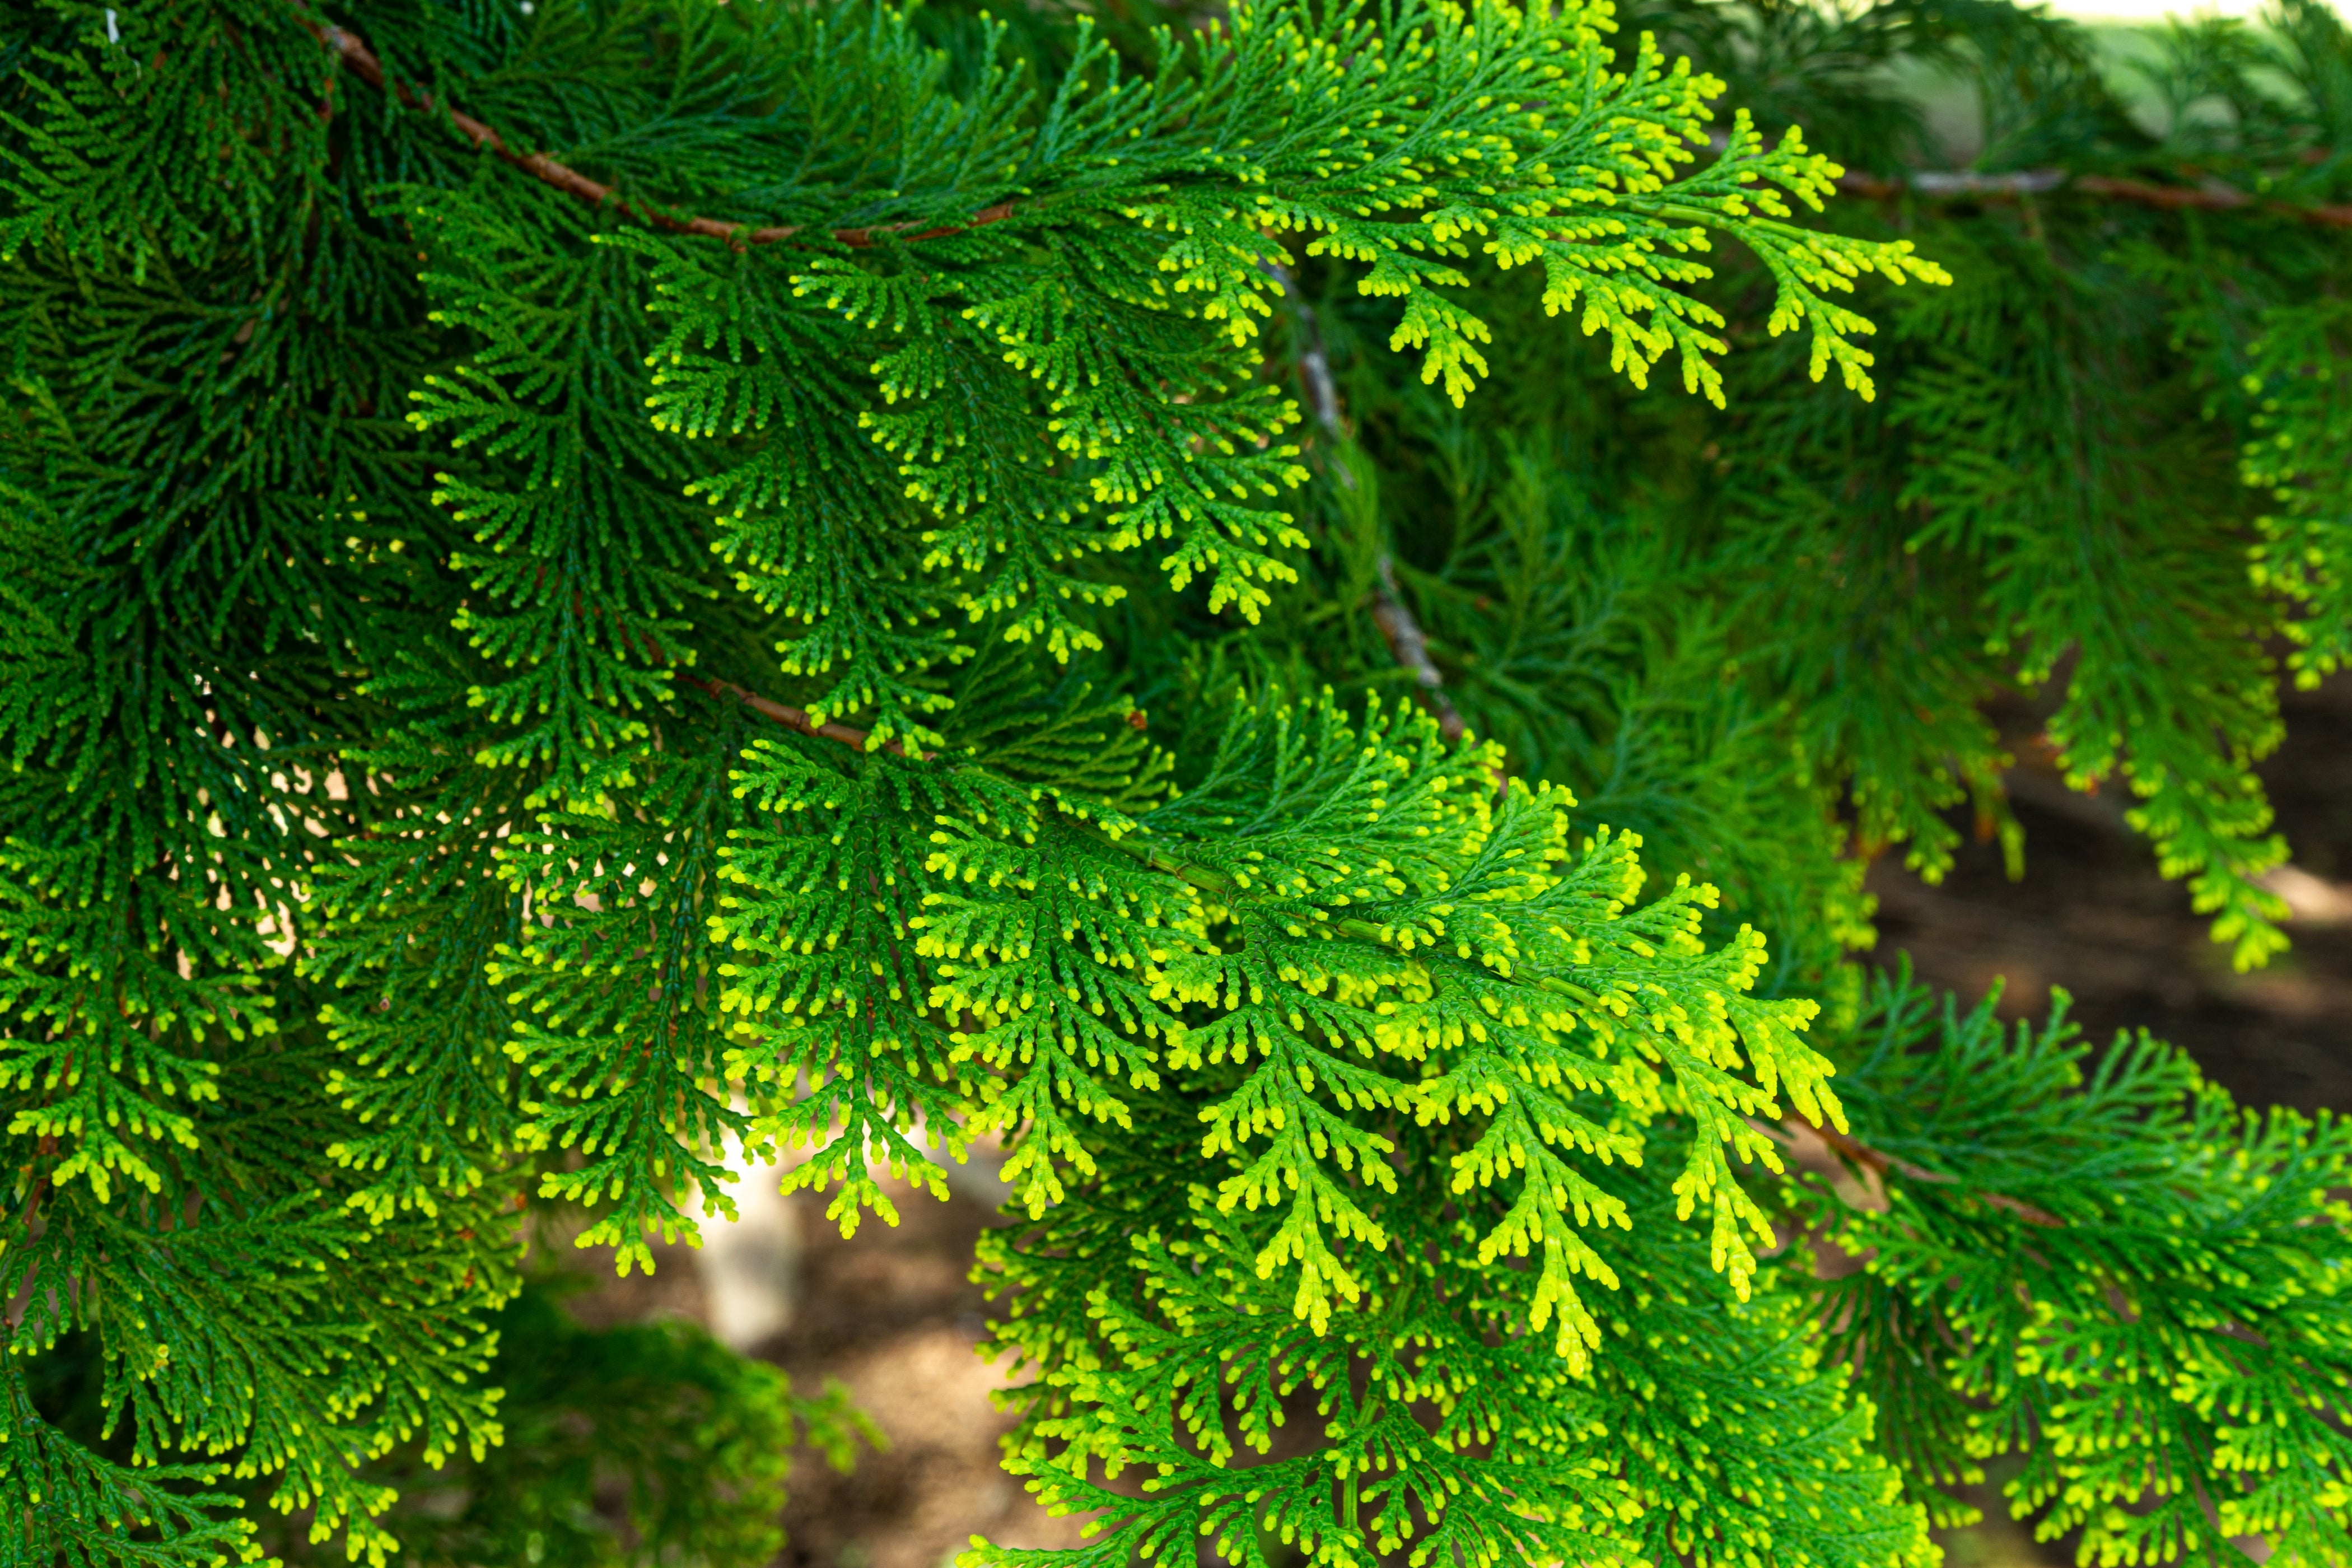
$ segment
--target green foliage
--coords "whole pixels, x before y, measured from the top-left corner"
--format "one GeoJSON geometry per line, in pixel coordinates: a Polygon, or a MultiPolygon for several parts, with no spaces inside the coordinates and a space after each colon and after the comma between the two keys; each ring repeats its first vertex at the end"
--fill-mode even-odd
{"type": "Polygon", "coordinates": [[[1093,1562],[1300,1545],[1319,1562],[1912,1564],[1976,1460],[2021,1452],[2014,1504],[2109,1561],[2239,1562],[2250,1532],[2294,1563],[2346,1564],[2339,1129],[2236,1113],[2158,1047],[2082,1047],[1862,988],[1865,858],[1895,842],[1929,875],[1948,863],[1964,803],[2018,852],[1992,700],[2032,706],[2069,781],[2127,780],[2140,827],[2247,964],[2276,951],[2278,841],[2251,767],[2279,739],[2270,638],[2315,679],[2345,650],[2342,199],[2352,44],[2321,6],[2180,29],[2133,101],[2072,28],[1996,3],[1660,4],[1622,30],[1608,8],[1286,0],[1202,12],[634,0],[383,4],[344,17],[280,0],[10,4],[0,60],[0,1135],[16,1173],[0,1230],[9,1323],[0,1563],[194,1564],[330,1548],[373,1561],[743,1561],[772,1552],[776,1485],[797,1432],[845,1457],[856,1419],[682,1329],[576,1330],[518,1274],[529,1197],[581,1205],[625,1270],[725,1213],[728,1147],[780,1154],[845,1228],[991,1142],[1016,1194],[979,1261],[1017,1378],[1009,1463],[1056,1508],[1102,1510],[1093,1562]],[[1889,1207],[1847,1213],[1788,1177],[1782,1146],[1809,1128],[1863,1163],[1889,1207]],[[1974,89],[1981,166],[1950,178],[1934,118],[1901,87],[1928,69],[1974,89]],[[1790,120],[1897,195],[1818,225],[1842,172],[1790,120]],[[1814,1279],[1799,1231],[1872,1258],[1845,1280],[1814,1279]]]}
{"type": "MultiPolygon", "coordinates": [[[[430,1464],[498,1441],[497,1392],[478,1380],[495,1345],[486,1318],[510,1289],[511,1265],[468,1244],[469,1234],[497,1227],[514,1178],[443,1200],[440,1226],[388,1230],[371,1226],[352,1201],[357,1184],[326,1152],[344,1118],[326,1088],[333,1057],[315,1037],[307,1047],[270,1037],[213,1054],[206,1094],[179,1124],[181,1155],[158,1154],[152,1179],[128,1191],[53,1174],[70,1162],[52,1157],[19,1188],[18,1215],[38,1199],[41,1228],[19,1227],[0,1257],[0,1287],[23,1307],[10,1334],[11,1408],[23,1418],[5,1451],[12,1502],[31,1522],[30,1563],[77,1551],[90,1563],[139,1560],[111,1522],[151,1522],[185,1561],[207,1562],[251,1527],[216,1528],[199,1511],[201,1493],[175,1499],[163,1482],[268,1479],[267,1500],[280,1510],[306,1510],[320,1535],[346,1529],[357,1551],[388,1551],[392,1539],[372,1521],[394,1494],[364,1471],[365,1459],[414,1441],[430,1464]],[[42,1356],[75,1330],[100,1337],[102,1437],[123,1434],[122,1453],[110,1458],[48,1425],[23,1391],[24,1358],[42,1356]],[[235,1457],[226,1463],[160,1466],[168,1449],[235,1457]]],[[[110,1066],[101,1057],[82,1070],[94,1077],[110,1066]]]]}
{"type": "Polygon", "coordinates": [[[2296,668],[2323,674],[2343,617],[2335,582],[2344,213],[2322,224],[2297,216],[2339,197],[2347,33],[2325,6],[2288,5],[2263,35],[2234,24],[2178,30],[2144,81],[2110,83],[2074,29],[2003,7],[1882,5],[1850,11],[1696,3],[1641,16],[1727,77],[1736,100],[1819,109],[1843,162],[1894,173],[1932,136],[1891,66],[1977,88],[1984,146],[1965,174],[2007,199],[1933,198],[1932,171],[1885,216],[1952,273],[1951,288],[1885,294],[1871,403],[1814,392],[1769,334],[1769,271],[1727,268],[1729,414],[1716,420],[1556,359],[1532,311],[1494,294],[1502,413],[1454,412],[1394,384],[1375,344],[1381,327],[1342,278],[1301,273],[1312,316],[1293,321],[1292,356],[1328,355],[1342,427],[1307,459],[1360,481],[1318,489],[1320,595],[1271,640],[1286,682],[1407,680],[1367,616],[1333,637],[1332,612],[1368,601],[1382,553],[1469,728],[1509,742],[1514,767],[1555,779],[1722,887],[1732,907],[1774,929],[1802,975],[1869,939],[1843,838],[1891,847],[1931,879],[1949,863],[1961,804],[2021,854],[1999,782],[2026,740],[2078,788],[2127,784],[2135,821],[2245,967],[2279,950],[2284,909],[2263,878],[2286,856],[2252,766],[2278,742],[2273,644],[2297,638],[2296,668]],[[2185,159],[2209,182],[2263,197],[2183,214],[2068,186],[2069,176],[2179,183],[2185,159]],[[1990,698],[2036,713],[2040,733],[2002,735],[1983,715],[1990,698]],[[2286,492],[2268,510],[2240,479],[2286,492]],[[1787,806],[1818,791],[1820,816],[1787,806]]]}
{"type": "MultiPolygon", "coordinates": [[[[612,1568],[638,1563],[730,1564],[770,1561],[783,1542],[776,1517],[791,1450],[815,1448],[838,1468],[848,1468],[857,1445],[881,1446],[882,1437],[835,1384],[815,1397],[795,1396],[777,1369],[734,1354],[696,1326],[667,1320],[591,1331],[573,1324],[545,1281],[526,1288],[497,1318],[502,1352],[488,1373],[502,1389],[503,1445],[435,1470],[401,1452],[379,1468],[403,1496],[389,1520],[402,1542],[402,1561],[425,1568],[472,1563],[533,1563],[553,1568],[612,1568]]],[[[310,1559],[289,1532],[268,1546],[292,1562],[310,1559]]]]}
{"type": "MultiPolygon", "coordinates": [[[[507,1440],[479,1454],[429,1458],[415,1439],[366,1467],[366,1479],[400,1492],[385,1521],[400,1537],[402,1562],[424,1568],[481,1563],[525,1563],[578,1568],[639,1563],[724,1563],[765,1560],[782,1544],[775,1516],[788,1451],[804,1444],[846,1468],[856,1445],[881,1440],[836,1384],[814,1399],[793,1395],[776,1370],[736,1356],[695,1327],[669,1321],[591,1331],[573,1324],[558,1301],[575,1280],[537,1278],[490,1320],[499,1347],[487,1372],[504,1392],[499,1409],[507,1440]]],[[[97,1333],[81,1332],[35,1362],[16,1386],[30,1435],[105,1476],[120,1474],[109,1458],[125,1446],[105,1434],[105,1370],[97,1333]]],[[[84,1497],[66,1504],[66,1517],[99,1522],[159,1506],[186,1512],[236,1501],[228,1495],[185,1497],[148,1485],[145,1504],[84,1497]]],[[[326,1561],[297,1517],[263,1525],[261,1546],[287,1562],[326,1561]]],[[[242,1531],[196,1516],[179,1548],[236,1547],[242,1531]]],[[[134,1472],[138,1482],[201,1480],[202,1469],[134,1472]]],[[[67,1471],[44,1485],[67,1497],[77,1480],[67,1471]]],[[[83,1561],[105,1561],[114,1554],[85,1546],[83,1561]]],[[[31,1562],[49,1544],[36,1535],[31,1562]]]]}
{"type": "Polygon", "coordinates": [[[2048,1540],[2079,1528],[2087,1561],[2227,1560],[2231,1538],[2261,1536],[2277,1562],[2339,1563],[2352,1548],[2345,1514],[2352,1452],[2344,1426],[2352,1364],[2344,1189],[2352,1169],[2352,1130],[2340,1118],[2242,1110],[2177,1051],[2140,1035],[2094,1057],[2057,1005],[2048,1024],[2004,1032],[1987,1001],[1966,1015],[1901,984],[1883,988],[1842,1081],[1875,1148],[1912,1169],[1880,1213],[1822,1205],[1828,1237],[1867,1264],[1822,1289],[1831,1353],[1857,1363],[1890,1420],[1886,1442],[1941,1514],[1958,1511],[1933,1489],[1978,1475],[1976,1460],[2022,1450],[2028,1462],[2005,1489],[2048,1540]]]}
{"type": "MultiPolygon", "coordinates": [[[[1872,1409],[1849,1393],[1844,1370],[1818,1365],[1799,1294],[1776,1285],[1739,1300],[1675,1230],[1673,1193],[1646,1168],[1601,1167],[1581,1188],[1588,1200],[1632,1221],[1632,1233],[1597,1227],[1588,1264],[1619,1287],[1594,1293],[1598,1350],[1572,1372],[1544,1334],[1516,1333],[1535,1271],[1488,1268],[1478,1223],[1454,1220],[1443,1163],[1401,1176],[1400,1247],[1360,1310],[1318,1336],[1250,1265],[1254,1237],[1218,1213],[1213,1194],[1196,1186],[1179,1227],[1142,1229],[1133,1207],[1081,1200],[1055,1209],[1054,1225],[1010,1237],[984,1256],[997,1277],[1059,1300],[1091,1287],[1050,1320],[1015,1317],[1005,1342],[1052,1369],[1028,1399],[1024,1438],[1011,1462],[1055,1506],[1101,1510],[1111,1531],[1078,1554],[1085,1563],[1121,1563],[1135,1549],[1161,1559],[1207,1534],[1225,1561],[1265,1568],[1255,1524],[1327,1561],[1366,1561],[1371,1549],[1424,1561],[1932,1562],[1921,1513],[1903,1502],[1900,1478],[1871,1447],[1872,1409]],[[1095,1459],[1111,1478],[1130,1466],[1144,1472],[1142,1499],[1088,1478],[1095,1459]],[[1277,1428],[1286,1416],[1320,1435],[1293,1441],[1277,1428]]],[[[990,1551],[989,1563],[1043,1563],[1049,1553],[990,1551]]],[[[1150,1166],[1117,1171],[1139,1188],[1150,1166]]]]}
{"type": "Polygon", "coordinates": [[[2269,489],[2279,511],[2262,520],[2264,538],[2255,555],[2254,581],[2293,600],[2302,614],[2283,627],[2297,646],[2289,661],[2298,684],[2308,687],[2343,667],[2352,635],[2342,561],[2343,531],[2352,520],[2352,494],[2345,476],[2352,471],[2352,400],[2343,380],[2345,307],[2332,299],[2317,308],[2280,310],[2273,319],[2273,335],[2252,345],[2255,368],[2246,375],[2246,391],[2263,398],[2242,465],[2248,483],[2269,489]]]}

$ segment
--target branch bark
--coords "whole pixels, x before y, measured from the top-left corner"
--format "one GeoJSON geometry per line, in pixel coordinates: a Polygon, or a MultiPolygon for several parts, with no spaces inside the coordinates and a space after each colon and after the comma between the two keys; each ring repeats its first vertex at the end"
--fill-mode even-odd
{"type": "MultiPolygon", "coordinates": [[[[21,1212],[28,1229],[36,1218],[39,1202],[45,1194],[50,1177],[49,1170],[45,1168],[37,1170],[34,1180],[31,1184],[21,1212]]],[[[52,1159],[58,1151],[58,1141],[55,1133],[43,1133],[37,1141],[36,1151],[36,1162],[43,1162],[52,1159]]]]}
{"type": "Polygon", "coordinates": [[[1429,654],[1426,637],[1397,592],[1391,557],[1384,552],[1378,559],[1373,619],[1389,645],[1397,663],[1413,674],[1428,706],[1438,720],[1441,732],[1448,742],[1459,742],[1466,732],[1466,724],[1444,690],[1443,676],[1429,654]]]}
{"type": "MultiPolygon", "coordinates": [[[[1261,269],[1280,287],[1298,325],[1301,374],[1309,403],[1319,425],[1335,442],[1346,439],[1336,384],[1315,315],[1288,268],[1276,261],[1261,261],[1261,269]]],[[[1341,467],[1336,475],[1346,487],[1353,488],[1353,478],[1341,467]]]]}
{"type": "MultiPolygon", "coordinates": [[[[835,722],[815,723],[807,711],[763,697],[732,683],[699,676],[674,668],[672,672],[680,682],[694,687],[721,700],[734,699],[770,720],[805,735],[835,741],[863,752],[869,749],[870,731],[835,722]]],[[[898,742],[887,742],[880,749],[904,757],[909,754],[898,742]]],[[[931,760],[937,753],[925,752],[920,760],[931,760]]]]}
{"type": "MultiPolygon", "coordinates": [[[[1438,719],[1442,734],[1449,742],[1461,741],[1467,727],[1444,689],[1443,675],[1429,654],[1426,637],[1398,592],[1391,556],[1384,551],[1378,558],[1372,616],[1397,663],[1413,675],[1431,712],[1438,719]]],[[[1260,268],[1281,288],[1298,325],[1300,375],[1317,421],[1336,444],[1347,441],[1342,415],[1328,354],[1312,310],[1287,268],[1268,260],[1260,268]]],[[[1328,471],[1345,489],[1355,489],[1356,478],[1343,463],[1334,463],[1328,471]]]]}
{"type": "MultiPolygon", "coordinates": [[[[520,153],[494,127],[447,104],[388,79],[379,58],[348,28],[303,24],[356,75],[380,89],[391,91],[408,107],[446,114],[452,126],[478,147],[484,148],[535,179],[597,206],[607,205],[661,228],[715,238],[735,248],[776,243],[812,232],[804,226],[753,226],[698,216],[676,216],[622,197],[614,187],[602,184],[541,153],[520,153]]],[[[905,244],[947,237],[1001,221],[1013,215],[1014,205],[1006,201],[980,210],[963,223],[917,229],[911,223],[827,230],[833,240],[856,247],[869,247],[883,235],[905,244]]]]}
{"type": "MultiPolygon", "coordinates": [[[[1837,182],[1842,191],[1875,199],[1892,199],[1908,191],[1937,196],[1969,195],[2011,199],[2062,188],[2172,210],[2229,210],[2252,205],[2294,219],[2334,226],[2352,226],[2352,203],[2305,207],[2261,198],[2214,182],[2190,187],[2094,174],[2070,177],[2061,171],[2031,171],[2010,174],[1926,172],[1894,180],[1850,173],[1837,182]]],[[[751,226],[697,216],[676,216],[622,198],[616,191],[541,153],[519,153],[495,128],[470,114],[387,79],[379,58],[349,28],[304,24],[359,77],[413,108],[444,112],[459,133],[536,179],[598,206],[609,205],[659,227],[716,238],[734,247],[779,243],[811,232],[805,225],[751,226]]],[[[828,230],[831,239],[854,247],[870,247],[881,235],[911,243],[960,234],[1012,217],[1016,205],[1004,201],[982,209],[961,223],[919,228],[908,223],[828,230]]],[[[1336,431],[1336,406],[1318,344],[1307,368],[1318,413],[1336,431]]],[[[1269,268],[1287,289],[1290,279],[1277,268],[1269,268]]]]}
{"type": "MultiPolygon", "coordinates": [[[[1806,1121],[1805,1125],[1840,1157],[1881,1177],[1891,1172],[1910,1180],[1935,1184],[1949,1184],[1958,1179],[1950,1174],[1934,1172],[1878,1150],[1832,1128],[1806,1121]]],[[[2016,1216],[2028,1225],[2047,1228],[2062,1228],[2065,1222],[2037,1205],[2000,1193],[1976,1193],[1969,1195],[2016,1216]]]]}
{"type": "Polygon", "coordinates": [[[1939,198],[1968,197],[2011,201],[2063,190],[2171,210],[2229,211],[2255,205],[2273,215],[2329,226],[2352,227],[2352,203],[2307,206],[2261,198],[2214,181],[2196,185],[2171,185],[2098,174],[2070,175],[2060,170],[2040,170],[2000,174],[1962,172],[1924,172],[1892,180],[1866,174],[1848,174],[1837,181],[1840,191],[1876,200],[1894,200],[1907,193],[1939,198]]]}

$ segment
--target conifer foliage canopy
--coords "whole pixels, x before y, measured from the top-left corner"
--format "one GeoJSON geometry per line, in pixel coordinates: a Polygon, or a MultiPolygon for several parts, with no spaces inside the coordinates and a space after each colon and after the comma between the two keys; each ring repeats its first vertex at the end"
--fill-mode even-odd
{"type": "MultiPolygon", "coordinates": [[[[2020,388],[2162,335],[2021,335],[2018,276],[2090,313],[2077,258],[2176,289],[2168,228],[2020,259],[2011,213],[1822,222],[1843,167],[1736,108],[1659,33],[1772,94],[1774,47],[1800,55],[1808,104],[1850,133],[1888,108],[1821,59],[1973,61],[2028,102],[2013,160],[2132,144],[2120,110],[2066,142],[2047,126],[2076,57],[2053,27],[1986,6],[1965,49],[1949,12],[1670,8],[1625,31],[1607,5],[1253,1],[1167,23],[751,1],[11,4],[0,41],[0,1109],[13,1179],[0,1226],[3,1563],[198,1563],[330,1547],[368,1561],[745,1561],[772,1551],[773,1484],[795,1433],[844,1453],[856,1419],[684,1331],[601,1342],[519,1292],[523,1227],[552,1210],[631,1268],[726,1211],[730,1145],[778,1153],[846,1229],[990,1140],[1015,1194],[979,1255],[1019,1418],[1006,1460],[1054,1508],[1101,1513],[1086,1563],[1383,1559],[1801,1568],[1923,1565],[1983,1459],[2022,1453],[2014,1501],[2105,1560],[2352,1563],[2347,1131],[2333,1120],[2241,1112],[2165,1046],[2020,1027],[1847,966],[1869,918],[1838,814],[1932,869],[1950,855],[1942,810],[1972,791],[2000,826],[1990,689],[2071,684],[2048,732],[2069,772],[2128,775],[2148,833],[2249,963],[2276,950],[2267,812],[2247,770],[2276,735],[2260,638],[2284,628],[2314,679],[2345,657],[2340,310],[2260,311],[2342,281],[2331,252],[2276,246],[2248,302],[2168,317],[2179,378],[2267,443],[2210,496],[2084,468],[2075,492],[2021,495],[1998,465],[2083,434],[2033,420],[2020,388]],[[621,1363],[643,1426],[582,1440],[561,1383],[621,1363]],[[532,1510],[602,1462],[634,1477],[624,1533],[532,1510]],[[1859,606],[1764,637],[1750,587],[1859,606]],[[1856,1205],[1783,1177],[1792,1142],[1843,1156],[1856,1205]],[[1816,584],[1816,560],[1889,583],[1888,529],[1914,585],[1888,595],[1816,584]],[[73,1420],[56,1367],[88,1367],[97,1414],[73,1420]],[[1796,1233],[1869,1267],[1821,1280],[1796,1233]],[[464,1512],[415,1505],[446,1465],[464,1512]],[[1865,287],[1899,324],[1874,361],[1865,287]]],[[[2294,8],[2305,76],[2215,46],[2277,138],[2210,152],[2336,180],[2352,55],[2316,8],[2294,8]]],[[[2315,233],[2310,193],[2273,182],[2230,221],[2315,233]]]]}

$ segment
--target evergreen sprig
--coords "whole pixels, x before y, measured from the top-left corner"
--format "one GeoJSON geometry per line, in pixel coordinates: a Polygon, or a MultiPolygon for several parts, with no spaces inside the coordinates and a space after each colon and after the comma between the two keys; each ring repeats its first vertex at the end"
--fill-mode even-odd
{"type": "Polygon", "coordinates": [[[2337,1563],[2352,1547],[2344,1510],[2352,1451],[2343,1430],[2352,1350],[2347,1331],[2344,1182],[2352,1166],[2352,1134],[2339,1118],[2242,1110],[2176,1050],[2138,1035],[2094,1058],[2057,1000],[2048,1023],[2003,1030],[1989,999],[1967,1014],[1900,983],[1882,988],[1843,1082],[1875,1147],[1918,1173],[1889,1189],[1884,1212],[1823,1209],[1836,1245],[1868,1262],[1821,1290],[1831,1353],[1857,1363],[1891,1418],[1887,1441],[1941,1515],[1965,1515],[1935,1488],[1980,1477],[1980,1459],[2019,1452],[2027,1461],[2005,1489],[2046,1540],[2080,1529],[2085,1554],[2102,1561],[2228,1560],[2233,1541],[2259,1535],[2286,1562],[2337,1563]]]}
{"type": "Polygon", "coordinates": [[[1970,1461],[2021,1450],[2016,1505],[2109,1554],[2346,1563],[2336,1124],[2241,1117],[2155,1046],[2080,1047],[1860,992],[1863,847],[1946,864],[1964,800],[2015,847],[1989,694],[2044,700],[2043,748],[2074,783],[2128,779],[2142,828],[2249,963],[2276,950],[2278,844],[2251,766],[2279,737],[2264,638],[2287,632],[2314,679],[2340,658],[2340,258],[2326,225],[2352,141],[2341,24],[2293,0],[2263,39],[2220,24],[2177,34],[2151,131],[2068,27],[1998,5],[1663,5],[1621,34],[1608,6],[1297,0],[1112,16],[692,0],[387,3],[350,16],[285,0],[16,1],[0,17],[0,1100],[15,1182],[0,1226],[8,1321],[0,1562],[191,1564],[327,1544],[376,1563],[539,1550],[579,1561],[693,1561],[770,1550],[779,1448],[804,1430],[839,1450],[855,1420],[689,1333],[585,1336],[520,1290],[524,1214],[562,1203],[630,1269],[719,1214],[734,1153],[782,1155],[845,1227],[991,1139],[1016,1194],[979,1259],[1017,1376],[1009,1461],[1054,1508],[1100,1511],[1091,1561],[1297,1545],[1319,1561],[1922,1564],[1970,1461]],[[1887,71],[1914,62],[1979,86],[1985,167],[1949,172],[1887,71]],[[1879,1183],[1885,1213],[1834,1210],[1782,1170],[1806,1128],[1879,1183]],[[607,1431],[556,1388],[621,1356],[642,1430],[607,1431]],[[1899,207],[1815,221],[1845,171],[1782,124],[1807,117],[1899,207]],[[1875,1253],[1865,1274],[1817,1281],[1797,1232],[1875,1253]],[[635,1500],[618,1523],[579,1511],[601,1479],[635,1500]]]}

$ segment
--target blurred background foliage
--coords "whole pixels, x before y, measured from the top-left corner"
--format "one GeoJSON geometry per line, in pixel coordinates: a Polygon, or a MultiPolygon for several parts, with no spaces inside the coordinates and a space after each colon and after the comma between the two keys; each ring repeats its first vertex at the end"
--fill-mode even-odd
{"type": "MultiPolygon", "coordinates": [[[[500,1389],[504,1444],[429,1468],[415,1440],[368,1466],[365,1479],[401,1493],[386,1521],[413,1568],[531,1565],[541,1568],[692,1567],[767,1563],[782,1549],[786,1473],[795,1450],[847,1470],[860,1447],[882,1447],[884,1437],[835,1381],[803,1397],[775,1365],[731,1351],[698,1322],[667,1313],[591,1329],[575,1321],[563,1303],[593,1282],[572,1259],[542,1248],[522,1290],[494,1319],[499,1347],[487,1377],[500,1389]]],[[[84,1329],[27,1366],[35,1405],[68,1436],[126,1465],[131,1461],[128,1432],[107,1422],[96,1330],[84,1329]]],[[[247,1480],[246,1516],[261,1523],[260,1549],[288,1564],[341,1561],[341,1543],[311,1542],[310,1510],[283,1514],[267,1505],[268,1482],[247,1480]]]]}

